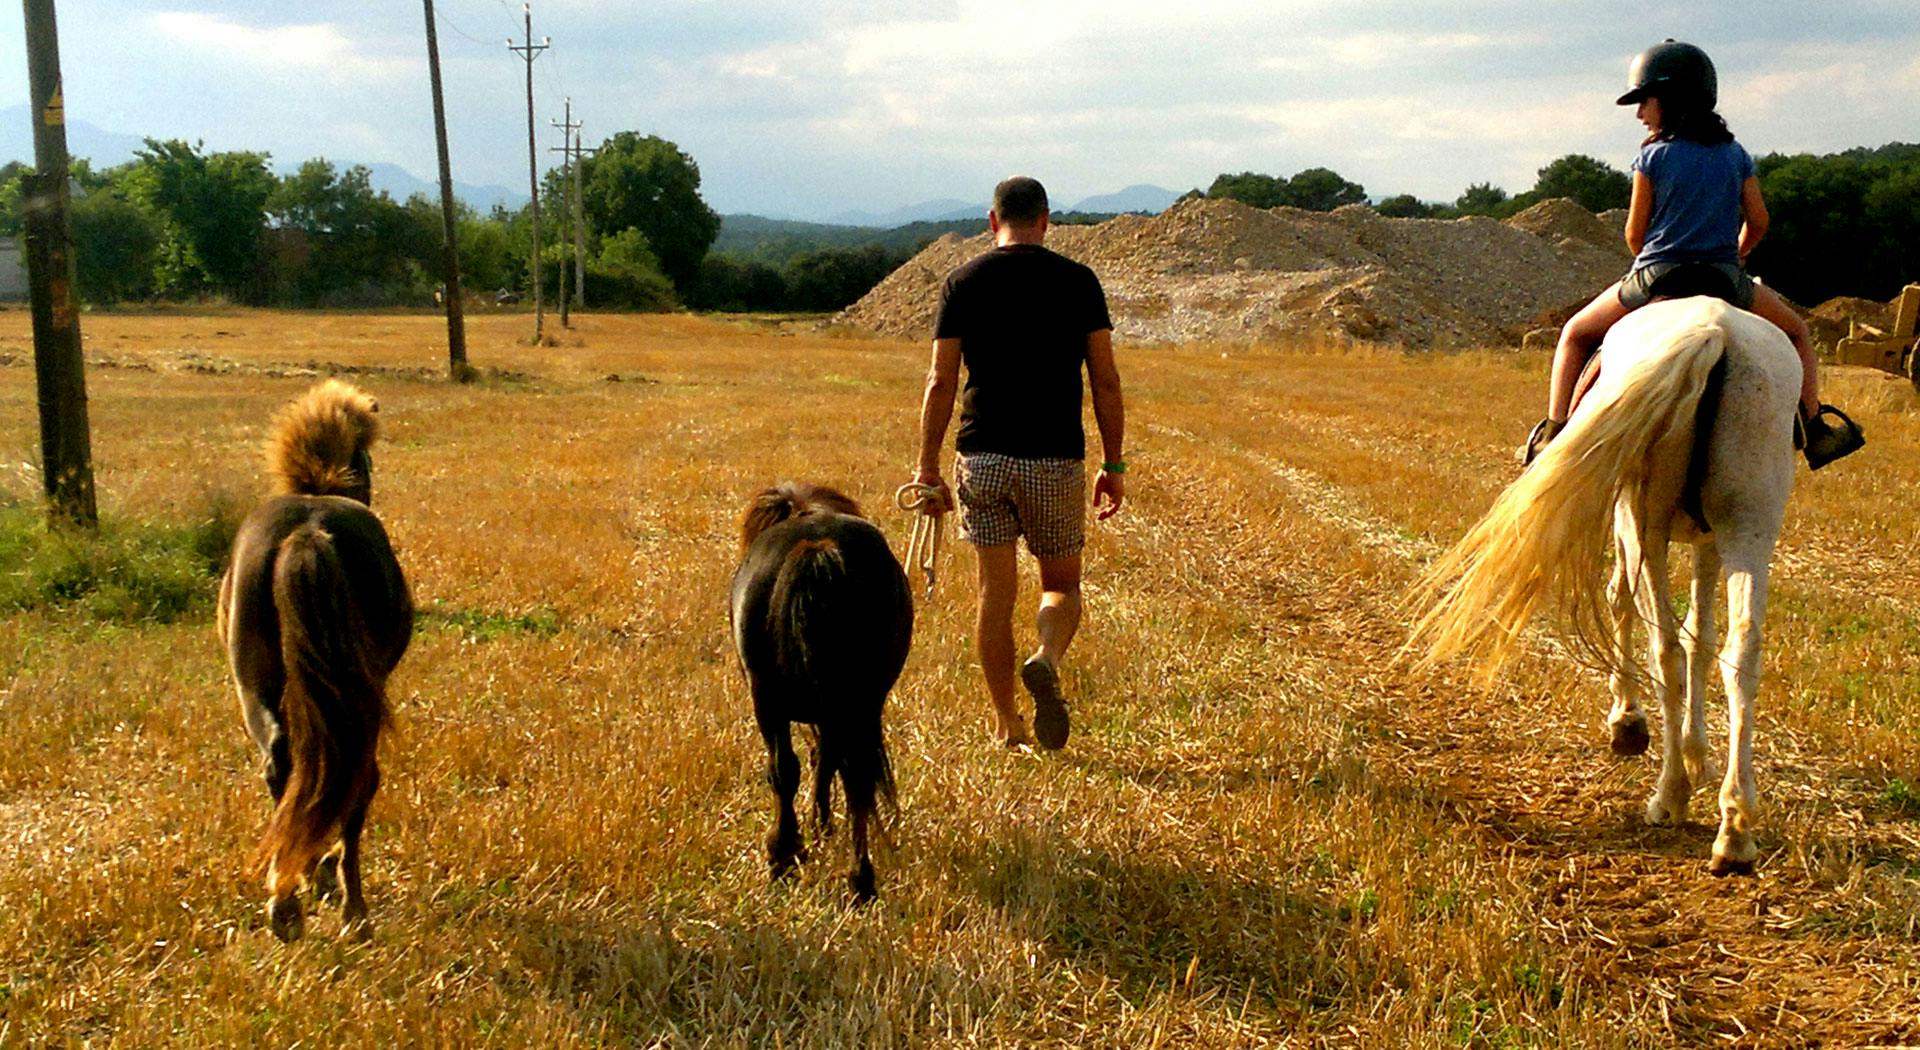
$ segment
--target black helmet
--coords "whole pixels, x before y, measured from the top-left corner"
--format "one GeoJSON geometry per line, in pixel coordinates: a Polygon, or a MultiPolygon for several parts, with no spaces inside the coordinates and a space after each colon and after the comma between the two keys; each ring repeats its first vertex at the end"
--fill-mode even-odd
{"type": "Polygon", "coordinates": [[[1694,45],[1677,42],[1670,38],[1641,52],[1630,65],[1627,91],[1616,100],[1618,105],[1634,105],[1650,96],[1682,96],[1703,104],[1709,111],[1717,106],[1717,84],[1714,66],[1704,51],[1694,45]]]}

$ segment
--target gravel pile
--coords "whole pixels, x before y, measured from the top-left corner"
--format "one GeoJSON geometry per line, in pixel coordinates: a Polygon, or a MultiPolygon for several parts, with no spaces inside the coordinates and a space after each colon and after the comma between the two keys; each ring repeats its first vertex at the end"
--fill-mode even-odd
{"type": "MultiPolygon", "coordinates": [[[[1137,342],[1268,342],[1296,336],[1327,336],[1417,347],[1511,344],[1541,315],[1587,299],[1625,271],[1629,260],[1616,229],[1568,201],[1546,201],[1504,222],[1476,216],[1456,220],[1390,219],[1360,205],[1323,213],[1287,208],[1260,210],[1230,200],[1191,200],[1156,216],[1125,215],[1095,226],[1056,226],[1048,233],[1047,246],[1094,268],[1106,289],[1119,338],[1137,342]]],[[[929,338],[941,280],[949,270],[992,245],[985,234],[971,238],[949,235],[929,245],[837,318],[838,323],[885,336],[929,338]]]]}

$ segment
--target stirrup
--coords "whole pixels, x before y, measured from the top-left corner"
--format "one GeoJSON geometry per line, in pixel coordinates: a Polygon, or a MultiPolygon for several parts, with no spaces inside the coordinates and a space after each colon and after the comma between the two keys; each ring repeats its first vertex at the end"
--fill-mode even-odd
{"type": "Polygon", "coordinates": [[[1832,405],[1823,403],[1811,418],[1801,417],[1796,412],[1796,420],[1804,434],[1804,454],[1811,470],[1817,470],[1862,448],[1865,443],[1863,430],[1841,410],[1832,405]],[[1839,425],[1828,424],[1823,418],[1829,414],[1841,420],[1839,425]]]}
{"type": "Polygon", "coordinates": [[[1518,456],[1523,465],[1530,465],[1541,452],[1565,426],[1565,421],[1555,421],[1549,417],[1543,419],[1532,429],[1526,442],[1519,451],[1518,456]]]}

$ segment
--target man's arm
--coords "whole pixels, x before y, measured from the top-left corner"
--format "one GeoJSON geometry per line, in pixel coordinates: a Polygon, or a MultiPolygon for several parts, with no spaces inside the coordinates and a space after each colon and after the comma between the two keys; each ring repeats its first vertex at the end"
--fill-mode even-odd
{"type": "Polygon", "coordinates": [[[939,471],[939,457],[951,416],[957,388],[961,354],[961,341],[957,338],[934,339],[931,363],[923,396],[916,483],[938,486],[948,508],[952,506],[951,494],[939,471]]]}
{"type": "MultiPolygon", "coordinates": [[[[1125,417],[1120,378],[1114,360],[1110,329],[1101,329],[1088,334],[1086,358],[1094,412],[1103,450],[1103,463],[1124,463],[1124,439],[1125,417]]],[[[1103,470],[1096,480],[1094,498],[1095,508],[1100,508],[1105,497],[1105,505],[1096,516],[1103,521],[1118,511],[1125,495],[1124,475],[1103,470]]]]}

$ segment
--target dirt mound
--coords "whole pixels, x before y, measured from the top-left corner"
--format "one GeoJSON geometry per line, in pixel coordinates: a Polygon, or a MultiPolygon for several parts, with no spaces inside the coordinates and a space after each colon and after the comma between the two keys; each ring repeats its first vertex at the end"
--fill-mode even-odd
{"type": "Polygon", "coordinates": [[[1894,309],[1892,304],[1861,298],[1843,296],[1827,300],[1806,313],[1807,321],[1816,347],[1823,352],[1830,352],[1840,339],[1848,335],[1851,324],[1856,323],[1886,331],[1894,321],[1894,309]]]}
{"type": "MultiPolygon", "coordinates": [[[[1323,213],[1287,208],[1260,210],[1227,200],[1186,201],[1156,216],[1125,215],[1095,226],[1055,226],[1048,235],[1048,247],[1092,267],[1102,278],[1120,337],[1145,342],[1262,341],[1297,335],[1324,335],[1419,347],[1514,342],[1541,312],[1587,298],[1622,272],[1628,260],[1615,232],[1570,201],[1546,201],[1504,223],[1482,217],[1447,220],[1385,218],[1360,205],[1323,213]]],[[[885,335],[920,339],[929,335],[945,273],[992,245],[985,234],[970,238],[948,235],[929,245],[837,318],[840,323],[885,335]]]]}

